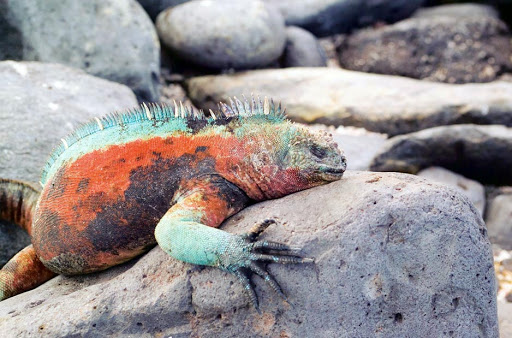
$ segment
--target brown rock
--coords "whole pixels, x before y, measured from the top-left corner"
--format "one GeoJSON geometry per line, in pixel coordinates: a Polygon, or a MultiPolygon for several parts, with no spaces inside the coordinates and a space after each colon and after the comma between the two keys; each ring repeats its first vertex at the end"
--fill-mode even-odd
{"type": "Polygon", "coordinates": [[[488,82],[493,80],[503,73],[512,70],[512,38],[506,24],[493,15],[474,15],[462,6],[459,13],[453,10],[445,10],[443,15],[442,7],[432,14],[426,14],[399,22],[393,25],[359,31],[349,37],[346,44],[340,48],[340,64],[344,68],[366,72],[403,76],[434,81],[453,83],[488,82]]]}

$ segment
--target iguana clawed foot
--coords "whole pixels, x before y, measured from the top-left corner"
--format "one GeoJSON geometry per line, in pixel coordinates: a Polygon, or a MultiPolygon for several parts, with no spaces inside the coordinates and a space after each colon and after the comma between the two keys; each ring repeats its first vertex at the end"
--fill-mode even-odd
{"type": "Polygon", "coordinates": [[[263,240],[257,240],[263,231],[272,224],[276,224],[276,220],[267,219],[256,225],[246,234],[237,237],[237,242],[232,248],[235,250],[227,250],[226,255],[222,261],[221,268],[234,274],[241,282],[249,298],[251,303],[256,309],[260,313],[257,296],[249,277],[253,273],[259,276],[278,294],[286,301],[286,297],[277,281],[272,277],[260,263],[265,262],[271,262],[287,264],[290,263],[309,263],[315,261],[310,258],[304,258],[292,253],[300,248],[293,248],[285,244],[263,240]]]}

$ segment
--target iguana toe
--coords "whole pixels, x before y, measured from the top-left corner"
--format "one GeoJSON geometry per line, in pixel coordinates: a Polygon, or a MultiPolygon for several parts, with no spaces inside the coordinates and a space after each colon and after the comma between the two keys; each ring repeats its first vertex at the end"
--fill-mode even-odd
{"type": "Polygon", "coordinates": [[[258,299],[257,295],[251,283],[249,276],[255,274],[261,277],[281,298],[289,303],[280,285],[270,273],[265,268],[259,265],[262,263],[272,262],[285,264],[310,263],[315,261],[311,258],[300,257],[292,252],[299,249],[292,248],[286,244],[264,240],[257,240],[261,233],[272,224],[276,224],[276,220],[268,219],[256,225],[246,234],[239,236],[245,243],[243,251],[244,257],[221,268],[234,274],[241,282],[251,303],[259,313],[258,299]]]}

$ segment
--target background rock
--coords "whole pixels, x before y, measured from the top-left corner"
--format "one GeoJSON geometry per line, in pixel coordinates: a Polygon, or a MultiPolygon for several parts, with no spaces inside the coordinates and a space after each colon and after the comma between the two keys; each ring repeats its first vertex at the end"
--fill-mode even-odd
{"type": "Polygon", "coordinates": [[[59,143],[61,138],[65,136],[78,126],[94,117],[105,115],[110,112],[134,107],[138,102],[130,89],[123,85],[94,77],[80,70],[61,65],[32,62],[23,62],[5,61],[0,63],[0,177],[39,182],[41,171],[53,148],[59,143]]]}
{"type": "Polygon", "coordinates": [[[492,243],[496,243],[502,248],[508,250],[512,250],[512,187],[502,187],[493,191],[488,200],[488,207],[486,211],[485,219],[488,231],[489,237],[492,243]]]}
{"type": "Polygon", "coordinates": [[[91,74],[127,85],[135,92],[139,100],[148,101],[159,101],[159,42],[152,22],[139,4],[134,0],[97,0],[85,1],[63,0],[18,0],[14,1],[3,1],[0,7],[0,18],[5,18],[4,27],[10,30],[0,36],[0,46],[8,45],[8,48],[0,48],[0,59],[12,58],[32,61],[55,62],[82,69],[91,74]]]}
{"type": "MultiPolygon", "coordinates": [[[[512,23],[512,2],[509,0],[471,0],[470,3],[478,3],[487,5],[491,5],[497,9],[500,14],[500,17],[506,21],[510,27],[512,23]]],[[[456,3],[465,3],[470,2],[467,0],[426,0],[425,3],[426,6],[434,6],[443,4],[456,3]]]]}
{"type": "Polygon", "coordinates": [[[390,76],[369,74],[338,69],[321,68],[297,68],[251,71],[221,76],[205,76],[192,78],[185,82],[188,95],[195,105],[204,109],[216,109],[217,102],[226,101],[229,97],[256,94],[271,97],[283,103],[290,118],[303,123],[317,123],[362,127],[368,130],[392,135],[401,134],[441,125],[461,123],[494,124],[502,124],[512,126],[512,82],[496,82],[484,84],[451,85],[390,76]]]}
{"type": "Polygon", "coordinates": [[[393,171],[406,172],[416,174],[419,170],[432,166],[440,166],[457,172],[469,178],[475,179],[481,182],[501,185],[512,184],[512,177],[509,172],[512,167],[512,128],[496,125],[487,126],[467,125],[455,125],[432,128],[409,134],[394,137],[388,140],[382,151],[373,159],[370,169],[376,171],[393,171]]]}
{"type": "Polygon", "coordinates": [[[443,8],[438,8],[435,15],[422,15],[402,21],[390,26],[363,30],[352,35],[347,39],[347,43],[339,49],[341,66],[348,69],[375,73],[404,76],[421,79],[452,83],[485,82],[492,81],[504,72],[512,71],[512,37],[505,23],[492,15],[468,15],[467,6],[462,6],[459,14],[454,7],[450,7],[441,15],[443,8]]]}
{"type": "Polygon", "coordinates": [[[156,23],[159,35],[165,45],[178,55],[185,59],[203,66],[220,69],[234,68],[239,69],[254,68],[267,65],[276,60],[283,52],[286,38],[284,20],[278,11],[272,8],[267,8],[264,3],[258,0],[251,0],[239,2],[228,0],[200,0],[186,3],[169,9],[161,13],[158,17],[156,23]]]}
{"type": "Polygon", "coordinates": [[[327,65],[327,59],[325,53],[313,34],[299,27],[290,26],[286,28],[286,45],[283,57],[283,63],[284,67],[323,67],[327,65]]]}
{"type": "Polygon", "coordinates": [[[166,9],[189,1],[191,0],[137,0],[148,14],[154,22],[159,13],[160,13],[166,9]]]}
{"type": "Polygon", "coordinates": [[[302,1],[300,7],[295,0],[265,0],[267,3],[277,7],[281,12],[285,19],[287,25],[293,25],[303,27],[318,36],[326,36],[338,33],[344,33],[349,32],[355,28],[370,25],[373,23],[381,21],[394,22],[405,18],[412,14],[417,8],[421,6],[424,0],[383,0],[379,1],[369,0],[312,0],[302,1]]]}
{"type": "Polygon", "coordinates": [[[4,265],[10,258],[25,247],[30,244],[30,239],[28,235],[25,231],[18,227],[4,221],[0,221],[0,267],[4,265]]]}
{"type": "Polygon", "coordinates": [[[500,337],[504,337],[503,338],[512,336],[512,319],[510,315],[508,314],[512,313],[512,303],[500,302],[498,302],[498,307],[499,311],[504,315],[499,317],[499,327],[500,337]]]}
{"type": "Polygon", "coordinates": [[[289,266],[274,264],[269,266],[293,303],[293,307],[282,301],[259,278],[254,279],[261,301],[262,316],[250,307],[235,277],[215,269],[200,269],[175,261],[157,247],[137,261],[95,275],[75,277],[59,277],[34,290],[6,300],[0,305],[0,331],[13,336],[40,334],[52,336],[75,335],[158,335],[215,337],[222,336],[262,336],[371,337],[377,332],[386,337],[425,336],[439,337],[449,332],[455,337],[497,336],[496,294],[491,252],[483,222],[467,199],[453,190],[435,185],[410,175],[365,173],[349,173],[341,181],[292,195],[282,199],[257,204],[232,217],[223,228],[231,232],[242,233],[264,217],[276,217],[287,222],[282,226],[273,226],[267,230],[265,237],[303,247],[302,254],[316,258],[315,265],[289,266]]]}
{"type": "Polygon", "coordinates": [[[429,167],[418,172],[417,175],[430,180],[453,188],[466,195],[480,213],[480,215],[483,215],[486,199],[484,186],[478,182],[452,172],[441,167],[429,167]]]}
{"type": "Polygon", "coordinates": [[[347,37],[347,34],[338,34],[327,37],[317,39],[318,40],[327,57],[327,67],[340,68],[338,57],[337,50],[344,42],[347,37]]]}
{"type": "Polygon", "coordinates": [[[447,16],[452,18],[489,17],[498,19],[499,15],[496,9],[492,6],[474,3],[462,3],[460,4],[449,4],[438,6],[423,8],[421,8],[414,12],[412,18],[436,18],[442,16],[447,16]]]}

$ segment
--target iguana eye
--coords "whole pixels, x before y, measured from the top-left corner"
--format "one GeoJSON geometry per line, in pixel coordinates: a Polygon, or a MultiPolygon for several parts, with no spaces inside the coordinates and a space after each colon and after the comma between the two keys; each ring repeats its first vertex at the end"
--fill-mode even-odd
{"type": "Polygon", "coordinates": [[[325,158],[327,154],[326,150],[317,146],[318,145],[313,145],[310,150],[313,155],[318,158],[321,159],[325,158]]]}

